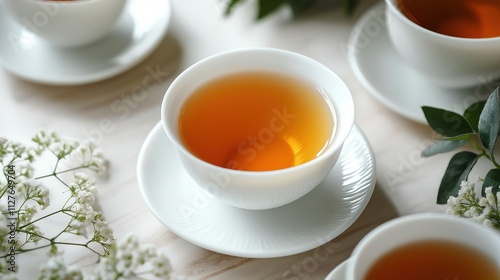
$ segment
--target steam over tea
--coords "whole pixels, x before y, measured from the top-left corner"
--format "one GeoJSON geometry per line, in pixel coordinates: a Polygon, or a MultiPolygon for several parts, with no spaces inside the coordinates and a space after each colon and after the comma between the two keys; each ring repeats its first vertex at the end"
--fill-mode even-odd
{"type": "Polygon", "coordinates": [[[449,241],[422,241],[402,246],[390,252],[376,262],[365,276],[364,280],[420,280],[424,279],[429,280],[441,280],[445,279],[454,280],[487,280],[500,279],[500,268],[493,260],[472,248],[450,242],[449,241]]]}
{"type": "Polygon", "coordinates": [[[397,0],[398,6],[405,16],[417,24],[432,31],[446,35],[457,37],[470,38],[487,38],[500,36],[500,0],[397,0]]]}
{"type": "Polygon", "coordinates": [[[315,86],[281,74],[265,72],[241,72],[217,78],[199,87],[184,104],[179,117],[179,132],[186,147],[199,158],[215,165],[232,169],[251,171],[276,170],[303,164],[317,157],[330,142],[334,128],[333,110],[321,92],[315,86]]]}

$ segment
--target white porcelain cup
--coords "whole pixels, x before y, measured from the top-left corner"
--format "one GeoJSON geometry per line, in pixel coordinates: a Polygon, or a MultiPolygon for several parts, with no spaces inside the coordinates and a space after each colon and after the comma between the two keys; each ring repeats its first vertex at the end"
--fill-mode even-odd
{"type": "Polygon", "coordinates": [[[169,138],[173,143],[184,167],[200,187],[218,199],[232,206],[248,209],[268,209],[282,206],[298,199],[314,189],[331,171],[338,159],[344,142],[354,124],[354,105],[349,89],[339,76],[320,63],[308,57],[292,52],[278,49],[258,48],[228,51],[204,59],[191,66],[178,76],[168,89],[164,97],[161,110],[161,121],[164,129],[169,138]],[[216,77],[243,71],[265,71],[279,73],[298,78],[316,85],[324,91],[334,108],[334,135],[329,145],[324,149],[320,155],[310,161],[297,166],[271,171],[246,171],[230,169],[217,166],[204,161],[193,155],[184,145],[179,135],[178,126],[178,120],[180,109],[184,102],[194,91],[201,84],[216,77]]]}
{"type": "Polygon", "coordinates": [[[90,44],[97,41],[110,33],[123,11],[127,0],[73,0],[69,1],[25,0],[5,0],[5,6],[9,11],[14,20],[24,27],[28,31],[40,38],[55,46],[62,47],[78,47],[90,44]]]}
{"type": "Polygon", "coordinates": [[[355,248],[351,256],[347,261],[345,275],[345,280],[363,280],[367,272],[374,264],[378,260],[387,253],[401,246],[420,241],[431,240],[442,240],[461,244],[474,249],[491,258],[497,266],[500,272],[500,234],[491,229],[464,219],[442,214],[426,213],[405,216],[387,222],[376,228],[364,237],[355,248]]]}
{"type": "Polygon", "coordinates": [[[393,45],[404,61],[417,70],[428,79],[443,87],[450,88],[462,88],[478,86],[483,80],[492,81],[500,77],[500,37],[488,38],[463,38],[444,35],[429,30],[418,25],[406,17],[398,7],[397,0],[385,0],[387,25],[388,33],[393,45]]]}

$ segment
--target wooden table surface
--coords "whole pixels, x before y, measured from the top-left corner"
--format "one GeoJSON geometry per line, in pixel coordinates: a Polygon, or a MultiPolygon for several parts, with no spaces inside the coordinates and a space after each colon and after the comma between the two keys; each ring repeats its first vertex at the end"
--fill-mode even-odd
{"type": "MultiPolygon", "coordinates": [[[[93,138],[102,149],[109,162],[109,176],[98,180],[99,198],[103,212],[114,229],[117,239],[135,233],[143,243],[152,243],[170,258],[175,274],[190,279],[323,279],[330,271],[347,258],[358,241],[373,228],[388,220],[398,216],[421,212],[443,212],[446,208],[435,204],[437,187],[451,155],[442,155],[427,159],[419,158],[420,149],[432,140],[433,134],[427,126],[406,119],[383,106],[365,90],[350,68],[345,51],[348,38],[357,19],[378,1],[363,0],[353,16],[347,17],[340,9],[317,9],[293,21],[287,8],[260,22],[254,21],[255,1],[249,1],[237,7],[231,17],[223,17],[220,0],[171,0],[172,17],[167,34],[157,49],[148,57],[130,70],[115,77],[95,83],[75,86],[55,86],[32,83],[18,78],[4,70],[0,70],[0,135],[18,141],[27,141],[39,128],[82,139],[93,138]],[[195,246],[172,233],[155,218],[141,196],[136,178],[136,167],[139,151],[146,136],[160,119],[160,104],[165,92],[173,80],[181,71],[202,58],[223,51],[243,47],[272,47],[290,50],[312,57],[338,73],[352,91],[356,109],[356,123],[365,134],[374,151],[377,167],[377,183],[369,204],[356,222],[342,234],[323,246],[334,248],[328,258],[319,260],[313,271],[301,268],[306,260],[314,256],[314,250],[286,257],[266,259],[248,259],[219,254],[195,246]],[[132,89],[139,85],[152,68],[167,74],[139,100],[132,99],[132,89]],[[127,107],[126,114],[112,109],[112,103],[127,107]],[[105,132],[100,127],[103,122],[112,124],[105,132]]],[[[26,274],[37,270],[37,262],[24,265],[26,274]]],[[[385,65],[379,65],[382,72],[385,65]]]]}

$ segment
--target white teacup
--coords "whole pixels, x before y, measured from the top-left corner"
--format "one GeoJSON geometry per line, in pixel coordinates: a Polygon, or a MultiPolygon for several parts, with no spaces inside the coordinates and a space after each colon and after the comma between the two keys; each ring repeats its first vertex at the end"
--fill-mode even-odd
{"type": "Polygon", "coordinates": [[[406,17],[398,7],[397,0],[385,0],[388,33],[393,45],[404,61],[417,70],[428,79],[443,87],[452,88],[461,88],[477,86],[482,81],[486,80],[491,81],[500,77],[500,37],[484,38],[464,38],[449,36],[434,32],[420,26],[406,17]]]}
{"type": "MultiPolygon", "coordinates": [[[[345,280],[363,280],[370,268],[383,256],[389,252],[401,246],[421,241],[431,240],[452,242],[458,244],[474,249],[492,259],[500,274],[500,235],[493,230],[481,225],[459,218],[443,214],[425,213],[400,217],[383,224],[372,231],[363,238],[354,249],[351,256],[347,261],[345,268],[345,280]]],[[[329,279],[334,279],[332,274],[329,279]]]]}
{"type": "Polygon", "coordinates": [[[33,34],[49,43],[59,47],[78,47],[90,44],[99,40],[109,34],[120,16],[126,4],[126,0],[73,0],[69,1],[41,0],[5,0],[5,6],[10,10],[11,14],[15,20],[33,34]]]}
{"type": "Polygon", "coordinates": [[[276,49],[257,48],[229,51],[209,57],[191,66],[178,76],[168,89],[164,97],[161,110],[161,121],[167,135],[174,144],[183,165],[189,174],[197,183],[200,187],[218,199],[230,205],[247,209],[267,209],[282,206],[298,199],[314,189],[331,171],[338,159],[344,142],[354,124],[354,107],[352,98],[349,90],[343,81],[332,71],[320,63],[308,57],[288,51],[276,49]],[[305,163],[287,168],[268,171],[248,171],[231,169],[217,166],[202,160],[191,153],[182,142],[178,129],[178,120],[182,106],[187,98],[203,83],[214,78],[241,71],[263,71],[279,73],[298,78],[320,87],[330,100],[334,108],[334,134],[329,145],[315,158],[305,163]]]}

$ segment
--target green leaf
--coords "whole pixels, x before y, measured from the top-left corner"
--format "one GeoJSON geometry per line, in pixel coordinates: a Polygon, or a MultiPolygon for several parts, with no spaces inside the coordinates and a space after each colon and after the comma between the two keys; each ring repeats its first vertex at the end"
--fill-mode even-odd
{"type": "Polygon", "coordinates": [[[343,0],[344,6],[344,8],[347,14],[350,15],[353,13],[358,3],[358,0],[343,0]]]}
{"type": "Polygon", "coordinates": [[[486,101],[480,101],[473,104],[466,109],[463,115],[465,118],[469,123],[471,127],[474,131],[478,132],[478,125],[480,116],[486,103],[486,101]]]}
{"type": "Polygon", "coordinates": [[[464,151],[456,154],[452,157],[449,163],[441,182],[437,198],[437,204],[446,204],[450,196],[457,196],[460,189],[460,185],[462,181],[467,179],[468,175],[476,163],[478,159],[478,155],[474,153],[468,151],[464,151]]]}
{"type": "Polygon", "coordinates": [[[474,135],[474,133],[466,133],[468,134],[463,134],[455,136],[449,137],[444,137],[439,140],[448,141],[468,141],[472,139],[474,135]]]}
{"type": "Polygon", "coordinates": [[[258,12],[257,19],[261,19],[276,11],[284,2],[285,4],[285,0],[259,0],[259,8],[258,12]]]}
{"type": "Polygon", "coordinates": [[[479,131],[479,135],[482,143],[488,150],[490,152],[490,156],[494,159],[494,150],[496,141],[500,132],[500,112],[499,95],[499,91],[497,87],[489,97],[480,116],[479,121],[478,127],[479,131]]]}
{"type": "Polygon", "coordinates": [[[421,154],[422,157],[429,157],[437,154],[449,152],[459,148],[465,145],[468,141],[454,141],[438,140],[438,141],[430,145],[423,150],[421,154]]]}
{"type": "Polygon", "coordinates": [[[482,195],[485,196],[485,190],[488,186],[493,188],[492,190],[493,194],[496,194],[499,190],[500,192],[500,169],[491,169],[487,174],[484,180],[482,190],[482,195]]]}
{"type": "Polygon", "coordinates": [[[302,12],[315,1],[313,0],[287,0],[288,3],[292,11],[294,16],[296,17],[302,12]]]}
{"type": "Polygon", "coordinates": [[[427,120],[431,128],[438,133],[448,137],[452,137],[464,134],[472,133],[473,131],[468,122],[463,116],[458,114],[454,112],[432,107],[424,106],[423,105],[422,109],[427,120]]]}
{"type": "Polygon", "coordinates": [[[225,14],[226,16],[230,14],[235,5],[243,1],[244,0],[230,0],[230,1],[227,5],[225,12],[225,14]]]}

